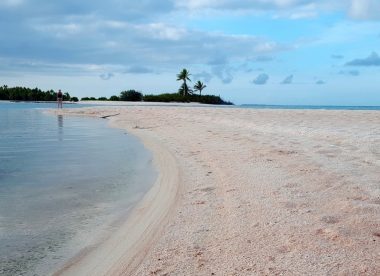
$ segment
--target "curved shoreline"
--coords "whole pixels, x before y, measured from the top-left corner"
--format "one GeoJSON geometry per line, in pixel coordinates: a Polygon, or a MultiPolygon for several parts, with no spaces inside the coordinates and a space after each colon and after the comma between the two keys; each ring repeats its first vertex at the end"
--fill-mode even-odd
{"type": "Polygon", "coordinates": [[[125,274],[129,275],[134,272],[144,257],[152,244],[160,234],[173,207],[178,201],[180,189],[180,170],[176,160],[169,150],[165,149],[159,141],[142,130],[136,129],[121,125],[111,119],[111,125],[119,128],[126,129],[132,134],[138,137],[143,143],[153,154],[153,161],[158,171],[158,177],[152,188],[148,192],[132,211],[126,222],[108,239],[94,248],[86,249],[81,253],[70,261],[62,268],[52,275],[118,275],[125,274]]]}
{"type": "Polygon", "coordinates": [[[127,130],[139,137],[150,137],[157,146],[164,146],[175,156],[180,169],[179,196],[172,204],[178,203],[172,210],[167,206],[167,218],[156,224],[146,236],[150,240],[130,249],[134,256],[116,254],[110,248],[109,271],[106,262],[100,257],[89,263],[105,270],[92,274],[157,275],[315,275],[342,274],[379,275],[378,257],[380,197],[378,184],[380,133],[376,131],[380,121],[376,112],[362,111],[270,110],[259,109],[172,108],[131,106],[127,107],[108,107],[67,110],[63,114],[101,117],[108,114],[121,114],[110,119],[113,125],[127,130]],[[152,234],[153,229],[163,230],[152,234]]]}

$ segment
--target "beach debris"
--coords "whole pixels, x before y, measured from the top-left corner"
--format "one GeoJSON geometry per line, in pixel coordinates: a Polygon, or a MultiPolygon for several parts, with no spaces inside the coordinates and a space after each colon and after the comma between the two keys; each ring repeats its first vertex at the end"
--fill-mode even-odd
{"type": "Polygon", "coordinates": [[[102,116],[99,118],[105,119],[109,117],[111,117],[116,116],[121,114],[119,113],[115,114],[114,114],[102,116]]]}

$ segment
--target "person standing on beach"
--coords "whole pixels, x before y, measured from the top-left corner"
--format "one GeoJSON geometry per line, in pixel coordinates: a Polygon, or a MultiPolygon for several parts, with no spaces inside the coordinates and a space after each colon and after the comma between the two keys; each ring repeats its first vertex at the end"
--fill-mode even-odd
{"type": "Polygon", "coordinates": [[[59,90],[57,94],[57,100],[58,108],[62,108],[63,106],[63,94],[59,88],[59,90]]]}

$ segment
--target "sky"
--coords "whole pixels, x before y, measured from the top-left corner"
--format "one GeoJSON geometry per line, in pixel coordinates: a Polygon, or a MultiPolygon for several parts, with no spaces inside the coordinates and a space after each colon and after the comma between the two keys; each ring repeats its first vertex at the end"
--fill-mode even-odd
{"type": "Polygon", "coordinates": [[[175,76],[185,67],[191,74],[192,84],[199,80],[208,85],[202,93],[219,95],[226,100],[239,104],[350,105],[380,105],[380,0],[187,0],[107,0],[80,1],[76,0],[50,1],[46,0],[0,0],[0,85],[35,87],[43,89],[62,90],[80,98],[87,96],[97,97],[119,95],[121,91],[133,89],[149,94],[176,92],[180,85],[175,76]]]}

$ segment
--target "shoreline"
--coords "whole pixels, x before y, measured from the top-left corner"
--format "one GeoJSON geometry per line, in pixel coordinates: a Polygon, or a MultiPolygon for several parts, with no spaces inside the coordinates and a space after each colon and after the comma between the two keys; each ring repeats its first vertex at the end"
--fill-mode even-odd
{"type": "MultiPolygon", "coordinates": [[[[51,274],[56,275],[119,275],[127,273],[128,276],[133,273],[146,254],[148,249],[159,235],[173,207],[178,203],[181,186],[180,179],[180,171],[176,163],[175,157],[154,138],[141,132],[137,129],[128,128],[127,131],[131,134],[139,138],[142,142],[153,154],[153,161],[158,171],[157,179],[150,190],[145,194],[143,198],[131,211],[126,220],[110,237],[94,248],[86,248],[57,271],[51,274]]],[[[111,127],[126,129],[121,127],[110,118],[109,123],[111,127]]]]}
{"type": "MultiPolygon", "coordinates": [[[[147,235],[149,241],[125,255],[112,248],[112,242],[105,247],[99,246],[97,255],[89,253],[85,263],[76,262],[78,271],[90,271],[96,275],[122,275],[151,275],[179,274],[184,275],[233,275],[272,274],[295,275],[355,274],[372,275],[379,273],[380,188],[378,184],[380,163],[380,134],[376,129],[380,122],[377,111],[297,110],[231,109],[179,107],[128,106],[124,107],[98,107],[73,110],[64,110],[62,114],[102,117],[112,114],[120,114],[109,118],[112,125],[128,130],[138,137],[149,137],[155,140],[157,147],[163,147],[169,150],[180,173],[180,184],[175,205],[163,220],[155,226],[159,230],[154,237],[147,235]],[[106,262],[99,258],[110,253],[106,262]],[[99,263],[99,269],[88,270],[99,263]],[[137,258],[130,258],[135,253],[137,258]]],[[[123,234],[121,230],[110,239],[116,240],[123,234]]],[[[163,166],[170,173],[170,163],[163,166]]]]}

